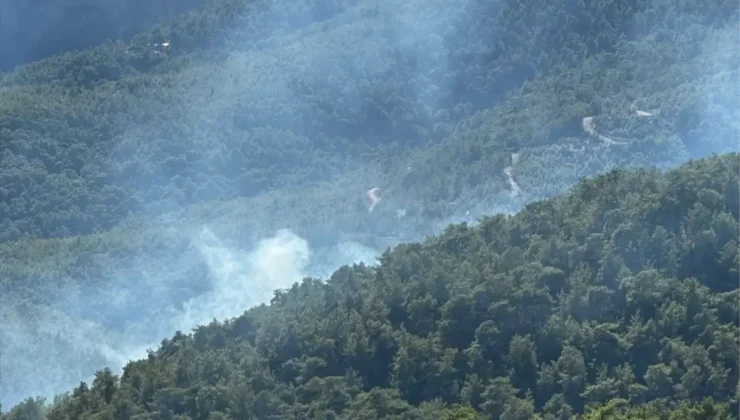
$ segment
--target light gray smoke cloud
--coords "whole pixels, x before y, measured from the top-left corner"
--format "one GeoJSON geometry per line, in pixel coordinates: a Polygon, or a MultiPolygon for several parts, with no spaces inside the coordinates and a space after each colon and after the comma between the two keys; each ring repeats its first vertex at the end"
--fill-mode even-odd
{"type": "MultiPolygon", "coordinates": [[[[193,226],[173,216],[167,223],[171,229],[156,231],[174,244],[160,249],[143,249],[119,256],[116,248],[95,250],[89,260],[73,264],[80,271],[90,270],[92,279],[78,279],[84,274],[59,268],[54,256],[38,263],[37,279],[63,279],[59,284],[77,284],[58,291],[51,304],[0,301],[0,400],[5,408],[33,394],[50,397],[91,379],[94,372],[106,366],[118,370],[130,359],[139,359],[178,329],[187,332],[197,325],[240,315],[251,306],[269,302],[274,289],[287,287],[307,276],[326,278],[341,265],[359,262],[372,263],[385,247],[441,232],[450,223],[475,223],[477,218],[499,212],[513,214],[524,202],[507,194],[471,188],[450,204],[452,216],[428,221],[429,230],[408,230],[373,242],[353,237],[394,231],[390,228],[356,228],[367,219],[354,220],[338,232],[333,220],[316,220],[314,214],[302,214],[302,204],[327,201],[326,207],[345,206],[331,216],[351,218],[348,202],[382,181],[377,164],[368,162],[375,150],[368,136],[387,143],[412,141],[411,133],[382,130],[383,115],[360,118],[374,109],[369,103],[387,101],[386,111],[400,115],[408,112],[427,133],[450,131],[439,127],[469,113],[468,104],[449,101],[456,93],[449,74],[461,71],[451,60],[450,34],[469,34],[466,39],[484,44],[475,34],[481,29],[462,26],[470,7],[483,2],[413,1],[387,0],[380,2],[338,2],[325,10],[294,10],[278,0],[256,9],[244,36],[230,38],[218,59],[185,65],[174,75],[155,75],[152,84],[168,87],[116,92],[126,99],[100,107],[131,103],[159,118],[155,133],[150,126],[134,126],[115,140],[111,154],[121,163],[134,154],[151,157],[152,162],[121,183],[140,193],[153,224],[162,223],[161,212],[181,208],[182,198],[157,185],[156,179],[177,176],[158,164],[172,154],[190,153],[199,164],[189,169],[196,173],[216,174],[183,181],[198,184],[194,195],[203,194],[214,200],[233,197],[251,179],[252,171],[242,178],[219,174],[232,156],[242,152],[244,160],[261,153],[260,145],[285,144],[280,156],[268,156],[253,164],[278,179],[286,174],[268,172],[281,161],[291,161],[304,178],[332,182],[333,191],[320,195],[319,188],[304,191],[292,185],[282,206],[259,210],[248,208],[247,230],[193,226]],[[357,125],[321,127],[341,140],[309,135],[316,121],[334,112],[357,125]],[[324,167],[303,167],[306,150],[321,156],[324,167]],[[356,154],[337,156],[330,152],[351,145],[356,154]],[[279,230],[288,220],[304,220],[300,226],[279,230]],[[308,111],[301,98],[319,98],[308,111]],[[405,84],[390,76],[403,72],[405,84]]],[[[714,78],[697,86],[702,116],[724,115],[729,106],[737,117],[737,27],[713,33],[704,44],[704,56],[716,53],[715,69],[695,68],[696,72],[679,79],[655,76],[665,70],[652,55],[651,42],[631,47],[646,60],[635,67],[634,79],[649,77],[664,85],[664,92],[638,98],[639,105],[669,116],[676,90],[691,89],[695,80],[714,78]]],[[[582,139],[572,139],[590,158],[575,157],[570,144],[547,145],[537,153],[523,153],[519,168],[522,190],[544,184],[543,195],[560,193],[581,176],[594,174],[616,165],[612,152],[586,149],[582,139]],[[547,185],[549,163],[556,159],[572,169],[573,177],[560,185],[547,185]]],[[[700,134],[714,142],[680,156],[698,156],[728,146],[728,138],[736,149],[737,118],[729,118],[700,134]]],[[[372,216],[393,227],[402,226],[416,216],[396,217],[396,210],[406,209],[400,199],[393,204],[391,193],[372,216]]],[[[561,104],[563,97],[532,96],[532,128],[546,125],[545,113],[561,104]]],[[[572,71],[572,76],[559,75],[558,95],[570,94],[581,76],[572,71]]],[[[611,72],[601,57],[582,61],[586,72],[611,72]]],[[[611,95],[628,95],[630,87],[604,86],[611,95]]],[[[472,41],[468,60],[484,63],[472,41]]],[[[486,183],[502,175],[499,167],[485,174],[486,183]]],[[[221,217],[216,210],[202,213],[201,221],[221,217]]],[[[479,86],[494,84],[496,77],[489,75],[479,86]]],[[[92,163],[88,170],[101,173],[101,164],[92,163]]],[[[650,164],[656,157],[650,154],[638,163],[650,164]]],[[[670,136],[664,144],[675,145],[681,141],[670,136]]]]}
{"type": "MultiPolygon", "coordinates": [[[[288,288],[312,272],[326,274],[330,263],[325,260],[312,267],[308,242],[286,229],[277,231],[273,236],[260,240],[252,250],[234,248],[215,235],[207,226],[190,241],[207,269],[206,278],[211,283],[200,288],[206,290],[176,305],[173,298],[159,300],[159,307],[149,320],[125,322],[118,331],[102,322],[86,319],[79,310],[69,310],[71,306],[84,305],[83,301],[98,298],[95,292],[78,291],[70,294],[61,308],[41,308],[28,305],[0,305],[0,317],[3,327],[0,331],[0,369],[3,373],[1,395],[5,406],[31,395],[42,395],[48,398],[90,379],[95,371],[107,366],[118,372],[128,361],[145,357],[147,348],[154,349],[162,339],[179,330],[187,332],[199,325],[208,323],[214,319],[221,321],[238,316],[251,307],[269,302],[274,290],[288,288]]],[[[161,296],[159,280],[167,280],[167,266],[160,269],[150,267],[139,272],[143,279],[134,286],[142,292],[161,296]]],[[[121,311],[131,310],[139,296],[130,285],[118,284],[109,291],[119,302],[109,301],[121,311]]],[[[331,253],[347,262],[357,262],[368,250],[357,244],[339,245],[331,253]]],[[[186,277],[176,277],[165,282],[170,289],[185,288],[186,277]]],[[[195,255],[186,252],[191,261],[195,255]]]]}
{"type": "Polygon", "coordinates": [[[704,142],[699,143],[691,150],[693,157],[700,157],[714,153],[735,152],[740,150],[740,145],[736,139],[740,128],[740,19],[733,24],[728,25],[711,34],[703,43],[703,53],[711,57],[711,68],[696,73],[696,78],[708,81],[702,87],[697,96],[702,107],[701,117],[705,120],[714,122],[711,126],[707,124],[700,124],[699,130],[705,137],[704,142]]]}
{"type": "Polygon", "coordinates": [[[289,288],[293,284],[302,280],[309,262],[310,253],[308,243],[303,239],[288,230],[281,230],[274,236],[261,241],[253,251],[249,253],[229,248],[206,227],[196,240],[196,246],[203,256],[211,274],[213,288],[205,294],[186,301],[182,312],[175,324],[179,330],[186,331],[198,325],[207,323],[215,319],[222,320],[239,315],[246,309],[262,303],[269,302],[275,289],[289,288]]]}

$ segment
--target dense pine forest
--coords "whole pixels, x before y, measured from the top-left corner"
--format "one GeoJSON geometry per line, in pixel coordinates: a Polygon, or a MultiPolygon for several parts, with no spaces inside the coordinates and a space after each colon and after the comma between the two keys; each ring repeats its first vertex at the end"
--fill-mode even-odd
{"type": "MultiPolygon", "coordinates": [[[[383,254],[377,265],[343,266],[325,281],[309,277],[285,290],[276,291],[268,306],[257,306],[238,317],[197,327],[190,335],[178,331],[144,359],[127,364],[120,376],[106,369],[97,372],[91,384],[82,383],[70,393],[56,399],[46,415],[47,419],[508,419],[569,419],[578,412],[582,419],[730,419],[738,407],[738,212],[740,208],[739,155],[733,154],[691,162],[664,175],[654,170],[629,171],[617,170],[579,183],[566,195],[531,203],[514,216],[496,215],[482,219],[474,228],[458,223],[420,243],[403,244],[383,254]]],[[[45,409],[40,400],[27,399],[2,419],[40,418],[45,409]]]]}
{"type": "Polygon", "coordinates": [[[738,419],[739,271],[740,6],[734,1],[613,0],[519,1],[306,0],[288,4],[274,0],[162,0],[124,3],[51,0],[44,2],[4,2],[0,12],[0,419],[571,419],[738,419]]]}

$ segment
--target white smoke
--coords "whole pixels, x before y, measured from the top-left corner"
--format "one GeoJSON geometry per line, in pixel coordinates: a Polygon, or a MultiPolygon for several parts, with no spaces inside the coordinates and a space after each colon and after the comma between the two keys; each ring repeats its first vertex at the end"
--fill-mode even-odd
{"type": "MultiPolygon", "coordinates": [[[[74,291],[59,299],[64,301],[60,308],[7,303],[0,304],[0,373],[0,396],[5,407],[29,396],[41,395],[49,400],[62,390],[70,390],[82,381],[89,381],[97,370],[108,367],[119,374],[125,363],[145,357],[148,349],[156,349],[160,340],[178,330],[187,332],[214,319],[221,321],[238,316],[250,308],[270,301],[275,289],[289,288],[310,272],[327,274],[327,261],[323,260],[313,268],[310,259],[311,253],[307,241],[288,230],[279,230],[272,236],[261,240],[251,251],[231,246],[206,227],[190,242],[198,254],[192,254],[183,249],[183,258],[172,260],[185,265],[185,260],[199,254],[208,269],[204,277],[211,282],[207,285],[199,285],[204,292],[196,294],[178,306],[175,290],[187,287],[182,282],[193,280],[179,274],[173,278],[167,276],[181,267],[149,267],[145,269],[139,263],[132,273],[118,273],[119,277],[113,279],[105,291],[74,291]],[[117,312],[125,325],[117,331],[100,318],[79,309],[96,300],[104,299],[117,295],[117,301],[111,300],[107,310],[117,312]],[[131,317],[135,303],[148,293],[158,297],[161,307],[142,321],[131,317]]],[[[350,251],[344,254],[344,261],[354,262],[350,251]]],[[[343,254],[334,249],[335,256],[343,254]]]]}
{"type": "Polygon", "coordinates": [[[306,241],[288,230],[280,230],[272,237],[262,240],[253,252],[245,253],[227,246],[209,228],[205,227],[194,243],[203,256],[209,269],[213,282],[211,291],[202,296],[195,297],[186,302],[184,309],[176,323],[177,329],[186,330],[215,319],[222,320],[236,316],[251,307],[268,302],[271,298],[274,290],[288,288],[293,284],[302,280],[309,261],[310,251],[306,241]]]}

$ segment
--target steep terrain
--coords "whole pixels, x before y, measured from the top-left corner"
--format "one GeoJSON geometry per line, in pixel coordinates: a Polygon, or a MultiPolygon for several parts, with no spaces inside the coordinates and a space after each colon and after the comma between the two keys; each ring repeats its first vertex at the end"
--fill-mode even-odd
{"type": "Polygon", "coordinates": [[[117,1],[63,0],[48,0],[27,2],[5,1],[0,3],[0,71],[8,71],[20,65],[46,58],[61,53],[89,48],[103,43],[107,40],[128,39],[155,24],[175,18],[204,4],[208,0],[132,0],[124,2],[117,1]]]}
{"type": "MultiPolygon", "coordinates": [[[[511,153],[521,153],[520,187],[532,198],[561,192],[581,176],[625,165],[673,165],[686,159],[734,149],[738,117],[738,25],[732,10],[712,18],[703,8],[683,8],[658,2],[619,9],[604,0],[577,10],[561,10],[552,4],[491,6],[486,2],[416,4],[389,0],[374,6],[351,2],[327,11],[310,1],[296,11],[271,3],[212,2],[201,13],[201,31],[190,31],[191,20],[181,20],[138,37],[131,44],[115,43],[40,61],[4,75],[0,81],[0,119],[4,137],[0,234],[3,240],[31,237],[55,237],[104,231],[131,215],[150,217],[201,203],[251,197],[278,190],[305,191],[306,185],[324,185],[337,196],[328,202],[293,193],[309,214],[348,203],[356,211],[334,228],[349,233],[358,232],[357,221],[363,214],[362,193],[373,186],[394,190],[427,220],[445,220],[471,204],[508,190],[503,170],[511,153]],[[608,147],[579,126],[587,116],[603,132],[625,139],[620,147],[608,147]],[[645,107],[663,110],[656,118],[644,119],[628,109],[638,98],[645,107]],[[223,35],[210,35],[223,20],[223,35]],[[575,16],[560,22],[552,19],[566,13],[575,16]],[[167,40],[172,44],[164,49],[153,45],[167,40]],[[567,164],[551,168],[554,159],[567,164]]],[[[383,235],[398,235],[400,226],[388,227],[383,235]]],[[[399,207],[386,195],[388,207],[399,207]]],[[[705,8],[722,10],[726,3],[705,8]]]]}
{"type": "Polygon", "coordinates": [[[343,266],[325,281],[308,277],[274,294],[269,306],[258,306],[235,318],[200,326],[190,334],[178,332],[143,359],[127,364],[120,377],[107,369],[97,372],[91,386],[83,383],[47,409],[31,398],[2,419],[23,419],[23,413],[47,411],[47,419],[129,418],[134,419],[327,419],[534,419],[567,419],[585,411],[584,419],[611,418],[652,419],[657,412],[675,418],[730,419],[737,411],[740,328],[738,321],[738,211],[740,207],[740,157],[737,153],[691,162],[671,172],[617,170],[581,182],[563,196],[529,204],[514,216],[496,215],[483,219],[478,226],[452,225],[442,234],[384,252],[377,265],[343,266]]]}
{"type": "Polygon", "coordinates": [[[51,396],[87,380],[104,365],[117,370],[172,333],[238,315],[306,276],[328,277],[342,264],[373,261],[387,247],[440,233],[448,224],[500,213],[512,214],[530,201],[562,194],[582,178],[617,168],[673,167],[689,159],[736,150],[740,105],[738,4],[719,0],[699,5],[664,0],[567,2],[402,1],[304,1],[288,5],[275,1],[211,0],[203,3],[189,2],[160,16],[171,19],[130,37],[151,19],[133,23],[91,38],[117,38],[85,50],[63,40],[47,51],[70,51],[0,73],[0,351],[0,401],[7,407],[30,395],[51,396]]]}

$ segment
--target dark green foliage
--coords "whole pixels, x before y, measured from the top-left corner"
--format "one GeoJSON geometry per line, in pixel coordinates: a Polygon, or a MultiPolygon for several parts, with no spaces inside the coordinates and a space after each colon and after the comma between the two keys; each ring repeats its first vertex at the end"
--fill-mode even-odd
{"type": "MultiPolygon", "coordinates": [[[[723,266],[721,254],[702,255],[702,268],[694,268],[696,237],[691,234],[709,226],[716,237],[736,245],[739,224],[721,190],[731,185],[740,188],[738,154],[693,161],[665,174],[654,171],[617,171],[581,182],[567,195],[528,205],[514,217],[491,216],[475,227],[455,226],[421,244],[404,244],[385,254],[377,267],[342,267],[326,282],[307,279],[275,297],[270,307],[256,308],[235,319],[211,324],[166,340],[148,359],[130,363],[119,380],[107,370],[99,372],[89,389],[84,383],[52,406],[50,417],[56,419],[123,418],[189,418],[193,419],[256,418],[413,419],[439,418],[462,419],[532,419],[564,419],[585,410],[582,418],[667,419],[732,418],[729,408],[738,394],[738,307],[727,308],[726,292],[737,293],[737,275],[723,266]],[[566,261],[558,270],[548,265],[547,243],[569,251],[566,261]],[[701,220],[691,216],[697,206],[694,197],[715,196],[720,198],[701,220]],[[651,215],[669,209],[684,215],[675,226],[651,215]],[[602,221],[616,210],[622,215],[617,226],[602,221]],[[542,220],[553,220],[551,230],[536,232],[542,220]],[[511,266],[505,258],[517,249],[519,264],[511,266]],[[672,245],[650,249],[650,237],[672,245]],[[467,244],[467,252],[461,252],[450,243],[467,244]],[[626,267],[630,258],[641,258],[641,263],[626,267]],[[590,245],[598,235],[601,246],[590,245]]],[[[30,419],[39,404],[29,399],[2,419],[30,419]]]]}
{"type": "MultiPolygon", "coordinates": [[[[90,26],[89,39],[60,39],[24,58],[15,53],[9,65],[50,55],[0,76],[0,316],[58,306],[61,292],[91,290],[83,309],[102,315],[111,303],[104,293],[116,277],[128,279],[138,323],[168,314],[132,267],[167,266],[162,282],[184,278],[189,290],[170,291],[179,305],[206,283],[207,269],[195,256],[190,241],[205,222],[215,230],[260,234],[287,226],[319,248],[350,239],[380,248],[401,238],[421,237],[472,207],[478,214],[523,207],[516,215],[487,215],[475,226],[452,224],[442,234],[387,250],[376,266],[342,266],[326,281],[308,278],[234,319],[216,321],[164,340],[147,358],[129,363],[119,376],[106,368],[49,404],[29,398],[0,415],[1,420],[420,419],[672,419],[737,418],[740,332],[738,294],[740,188],[738,154],[713,154],[737,150],[739,38],[736,2],[500,1],[433,2],[424,6],[357,0],[307,0],[279,6],[260,0],[194,0],[187,2],[150,2],[163,8],[140,22],[114,13],[90,26]],[[376,184],[383,188],[383,203],[369,215],[361,194],[376,184]],[[697,157],[672,172],[636,168],[670,166],[697,157]],[[609,140],[587,132],[587,116],[609,140]],[[186,262],[175,271],[172,254],[186,262]],[[523,193],[513,197],[512,179],[523,193]]],[[[78,352],[60,336],[28,328],[62,352],[78,352]]],[[[54,30],[66,32],[71,21],[65,17],[54,30]]],[[[74,354],[100,367],[99,357],[74,354]]],[[[105,2],[84,9],[100,12],[105,2]]]]}
{"type": "Polygon", "coordinates": [[[515,178],[530,199],[561,193],[578,179],[616,166],[671,165],[690,157],[734,149],[740,110],[736,99],[738,50],[737,6],[723,0],[678,7],[669,2],[617,3],[610,1],[552,3],[468,1],[459,6],[446,3],[402,9],[413,17],[388,15],[396,6],[346,0],[331,3],[308,0],[290,7],[264,6],[261,1],[215,0],[125,41],[118,38],[99,47],[66,53],[20,67],[0,77],[0,118],[3,170],[0,174],[0,241],[29,237],[58,237],[104,231],[133,215],[147,217],[219,200],[236,200],[221,208],[263,207],[263,193],[271,191],[283,210],[279,218],[305,231],[300,233],[318,242],[337,232],[391,236],[424,230],[429,219],[445,219],[473,201],[491,206],[509,202],[505,169],[513,151],[522,154],[515,178]],[[376,219],[366,220],[360,196],[370,182],[389,190],[376,219]],[[581,122],[593,115],[598,129],[627,143],[608,147],[582,130],[581,122]],[[648,119],[634,115],[635,105],[656,113],[648,119]],[[416,33],[414,20],[427,21],[426,32],[416,33]],[[408,210],[402,223],[394,215],[397,207],[408,210]],[[311,63],[295,51],[315,51],[311,63]],[[440,39],[431,45],[427,32],[439,32],[440,39]],[[153,45],[169,40],[167,49],[153,45]],[[350,45],[363,45],[363,55],[350,45]]]}

